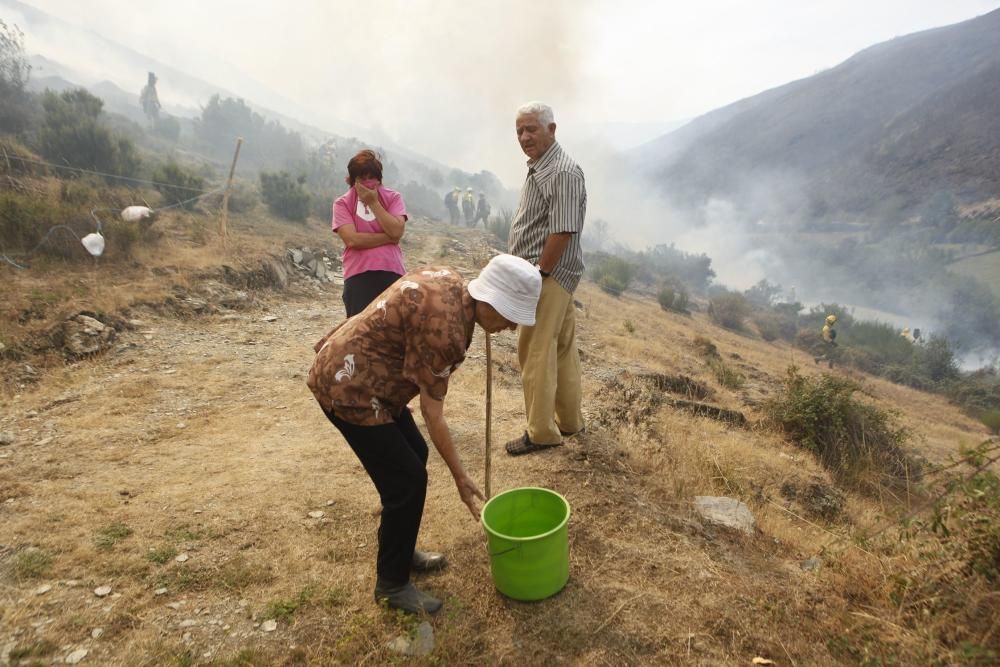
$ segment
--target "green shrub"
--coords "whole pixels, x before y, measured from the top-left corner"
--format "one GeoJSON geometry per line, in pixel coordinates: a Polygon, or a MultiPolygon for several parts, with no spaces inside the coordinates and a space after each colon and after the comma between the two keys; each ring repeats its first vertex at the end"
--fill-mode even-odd
{"type": "Polygon", "coordinates": [[[196,191],[204,190],[205,182],[203,177],[171,160],[166,163],[158,166],[152,173],[152,180],[157,182],[156,189],[163,197],[164,205],[172,206],[184,202],[183,208],[190,210],[194,208],[197,200],[191,201],[200,194],[196,191]]]}
{"type": "Polygon", "coordinates": [[[511,208],[501,207],[498,212],[490,217],[486,223],[487,230],[491,232],[502,245],[502,248],[506,249],[508,243],[511,225],[513,220],[514,212],[511,208]]]}
{"type": "Polygon", "coordinates": [[[301,222],[305,221],[309,213],[310,207],[310,195],[304,188],[305,177],[301,176],[297,179],[293,179],[286,171],[276,172],[260,172],[261,191],[262,197],[271,212],[275,215],[289,220],[301,222]]]}
{"type": "Polygon", "coordinates": [[[782,334],[782,323],[779,315],[771,311],[756,311],[752,314],[751,319],[757,329],[763,340],[770,342],[780,338],[782,334]]]}
{"type": "Polygon", "coordinates": [[[814,378],[804,376],[792,365],[781,392],[765,404],[765,412],[768,418],[801,447],[815,453],[821,462],[840,480],[867,491],[876,491],[880,485],[898,485],[919,478],[919,465],[906,454],[903,447],[911,435],[907,429],[898,425],[896,415],[855,397],[861,387],[849,379],[834,375],[824,375],[814,378]]]}
{"type": "Polygon", "coordinates": [[[1000,409],[993,409],[989,410],[986,410],[980,413],[980,419],[985,426],[994,434],[1000,434],[1000,409]]]}
{"type": "Polygon", "coordinates": [[[659,291],[657,295],[657,300],[662,310],[670,310],[678,312],[686,313],[689,303],[689,296],[687,290],[680,284],[665,284],[659,291]]]}
{"type": "Polygon", "coordinates": [[[710,303],[709,314],[715,322],[726,328],[739,331],[743,329],[745,319],[750,315],[750,308],[744,296],[739,293],[729,292],[720,294],[711,299],[710,303]]]}
{"type": "Polygon", "coordinates": [[[618,297],[632,282],[635,271],[634,267],[624,259],[614,256],[608,256],[592,270],[591,275],[597,284],[606,292],[618,297]]]}
{"type": "Polygon", "coordinates": [[[693,340],[693,345],[698,353],[704,358],[709,359],[716,358],[720,358],[718,350],[715,344],[707,338],[700,335],[696,335],[693,340]]]}
{"type": "Polygon", "coordinates": [[[13,571],[15,578],[19,581],[42,578],[48,575],[51,569],[53,559],[51,555],[44,551],[36,549],[30,549],[19,552],[14,558],[13,571]]]}
{"type": "Polygon", "coordinates": [[[742,388],[745,383],[745,379],[743,375],[726,364],[721,358],[716,356],[707,359],[706,364],[709,368],[720,385],[729,389],[737,390],[742,388]]]}
{"type": "Polygon", "coordinates": [[[126,525],[120,522],[115,522],[98,531],[95,541],[96,545],[99,550],[109,550],[132,534],[132,530],[126,525]]]}
{"type": "Polygon", "coordinates": [[[81,88],[65,91],[59,94],[47,90],[42,97],[42,105],[45,111],[45,120],[37,138],[42,154],[52,162],[119,175],[132,175],[138,170],[140,161],[134,145],[128,138],[114,134],[104,123],[102,117],[103,100],[81,88]]]}
{"type": "Polygon", "coordinates": [[[634,334],[636,330],[634,323],[630,320],[626,319],[623,323],[623,326],[627,334],[634,334]]]}

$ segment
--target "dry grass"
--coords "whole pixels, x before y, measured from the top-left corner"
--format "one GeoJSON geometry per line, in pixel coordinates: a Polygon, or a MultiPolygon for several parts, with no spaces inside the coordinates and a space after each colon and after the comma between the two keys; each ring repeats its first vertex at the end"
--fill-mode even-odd
{"type": "MultiPolygon", "coordinates": [[[[66,646],[88,646],[94,665],[379,664],[393,661],[385,642],[412,629],[414,621],[381,610],[371,602],[378,497],[350,450],[319,412],[303,383],[313,342],[343,316],[338,293],[331,289],[319,295],[294,291],[265,299],[235,321],[212,317],[173,321],[152,314],[123,340],[137,345],[123,353],[46,371],[38,388],[0,400],[0,428],[16,435],[0,466],[0,518],[0,553],[0,646],[11,640],[24,656],[63,658],[66,646]],[[121,597],[95,598],[92,589],[107,584],[121,597]],[[257,624],[270,617],[280,621],[278,631],[265,634],[257,624]],[[54,587],[45,594],[32,593],[43,582],[54,587]],[[105,630],[100,640],[88,639],[96,626],[105,630]],[[261,322],[264,307],[279,320],[261,322]]],[[[436,647],[428,662],[452,664],[745,664],[758,655],[785,665],[858,664],[866,660],[920,664],[940,640],[892,614],[892,579],[915,554],[855,541],[900,510],[900,499],[848,497],[843,518],[827,523],[780,494],[786,482],[833,484],[816,460],[763,428],[738,429],[662,406],[640,426],[595,426],[561,450],[512,460],[501,453],[502,443],[524,429],[514,334],[504,333],[494,339],[494,490],[537,484],[558,490],[571,501],[571,581],[561,594],[535,605],[507,601],[492,588],[482,532],[459,502],[445,466],[433,454],[420,545],[448,551],[452,567],[421,584],[446,599],[445,611],[434,620],[436,647]],[[692,495],[736,496],[753,508],[759,531],[745,538],[703,524],[690,509],[692,495]],[[816,572],[803,571],[799,562],[817,555],[823,563],[816,572]]],[[[618,398],[606,392],[607,380],[624,370],[689,376],[715,389],[711,401],[757,418],[756,403],[776,386],[790,362],[804,363],[803,354],[714,327],[703,314],[664,313],[654,301],[629,295],[613,299],[587,283],[576,293],[587,309],[577,313],[588,419],[618,398]],[[713,340],[724,362],[746,378],[742,389],[719,384],[695,343],[697,335],[713,340]]],[[[56,278],[35,273],[16,276],[12,298],[29,300],[32,288],[62,290],[97,276],[111,306],[166,289],[162,276],[148,276],[154,266],[177,266],[169,281],[180,281],[219,262],[220,248],[167,237],[139,266],[111,277],[70,266],[56,278]]],[[[935,461],[984,430],[938,397],[871,380],[875,401],[899,408],[905,422],[922,432],[919,451],[935,461]]],[[[465,465],[479,479],[483,468],[483,339],[478,332],[466,363],[452,380],[446,412],[465,465]]],[[[304,227],[237,216],[229,257],[236,259],[327,239],[325,223],[304,227]]],[[[437,262],[442,240],[428,224],[419,223],[406,250],[410,266],[437,262]]],[[[471,249],[479,246],[482,234],[455,229],[447,232],[471,249]]],[[[93,310],[94,292],[78,297],[93,310]]]]}

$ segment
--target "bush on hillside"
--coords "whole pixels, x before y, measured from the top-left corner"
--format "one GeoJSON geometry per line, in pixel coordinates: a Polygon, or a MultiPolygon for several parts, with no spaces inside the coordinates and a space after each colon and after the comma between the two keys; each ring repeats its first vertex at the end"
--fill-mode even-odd
{"type": "Polygon", "coordinates": [[[191,200],[199,196],[199,191],[204,190],[205,184],[203,177],[171,160],[165,164],[160,165],[152,172],[152,180],[157,183],[154,188],[163,195],[164,206],[173,206],[185,202],[182,207],[188,210],[193,209],[198,200],[191,200]]]}
{"type": "Polygon", "coordinates": [[[181,125],[178,119],[172,116],[166,115],[160,115],[154,122],[152,130],[153,135],[176,144],[179,141],[181,132],[181,125]]]}
{"type": "Polygon", "coordinates": [[[514,215],[514,211],[507,207],[501,207],[498,212],[491,216],[486,223],[487,230],[491,232],[500,244],[503,249],[507,249],[508,245],[510,231],[514,215]]]}
{"type": "Polygon", "coordinates": [[[610,294],[618,296],[627,289],[633,279],[635,271],[634,267],[625,260],[616,256],[608,256],[591,271],[591,276],[601,289],[610,294]]]}
{"type": "Polygon", "coordinates": [[[745,320],[750,314],[750,307],[743,295],[736,292],[717,293],[710,301],[709,313],[713,321],[726,328],[738,331],[743,330],[745,320]]]}
{"type": "Polygon", "coordinates": [[[306,178],[302,177],[295,179],[285,171],[275,173],[267,172],[260,172],[261,193],[263,200],[273,214],[286,219],[299,222],[304,222],[308,216],[310,209],[310,196],[303,186],[306,178]]]}
{"type": "Polygon", "coordinates": [[[47,90],[42,97],[42,105],[45,111],[44,123],[39,132],[38,141],[41,153],[52,162],[118,175],[133,175],[139,168],[140,160],[133,143],[128,139],[112,132],[102,121],[103,101],[81,88],[65,91],[59,94],[47,90]]]}
{"type": "Polygon", "coordinates": [[[862,387],[847,378],[829,374],[813,377],[802,376],[794,366],[789,368],[782,391],[764,405],[767,418],[800,446],[815,453],[821,463],[841,481],[867,491],[876,491],[880,485],[895,486],[919,478],[920,466],[906,454],[903,447],[910,437],[909,431],[898,424],[895,414],[856,397],[862,387]]]}

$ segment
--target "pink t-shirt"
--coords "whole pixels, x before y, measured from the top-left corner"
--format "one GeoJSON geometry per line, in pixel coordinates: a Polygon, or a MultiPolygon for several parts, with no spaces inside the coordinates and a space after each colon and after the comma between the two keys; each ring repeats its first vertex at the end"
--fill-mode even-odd
{"type": "MultiPolygon", "coordinates": [[[[366,249],[345,248],[342,256],[343,270],[345,279],[364,272],[376,270],[389,271],[402,275],[406,273],[401,250],[398,244],[393,243],[366,249]]],[[[373,212],[360,201],[354,188],[336,199],[333,205],[332,229],[335,231],[340,227],[347,224],[354,224],[357,231],[363,233],[376,233],[384,231],[373,212]]],[[[406,217],[405,203],[400,193],[380,185],[377,191],[380,202],[390,215],[406,217]]]]}

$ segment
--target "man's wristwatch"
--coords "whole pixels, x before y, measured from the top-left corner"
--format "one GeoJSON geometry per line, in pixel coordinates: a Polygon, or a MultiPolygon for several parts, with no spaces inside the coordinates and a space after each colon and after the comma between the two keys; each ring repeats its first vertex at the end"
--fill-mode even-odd
{"type": "Polygon", "coordinates": [[[535,266],[538,270],[540,274],[543,278],[549,277],[551,275],[550,273],[543,270],[540,266],[540,265],[536,264],[535,266]]]}

